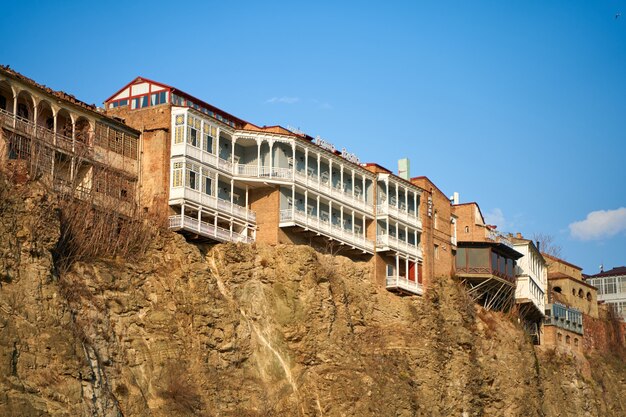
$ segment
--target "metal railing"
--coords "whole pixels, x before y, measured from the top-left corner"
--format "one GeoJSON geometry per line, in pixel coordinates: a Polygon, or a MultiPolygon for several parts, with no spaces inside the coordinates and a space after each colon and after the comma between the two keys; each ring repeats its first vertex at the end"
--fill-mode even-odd
{"type": "Polygon", "coordinates": [[[388,203],[378,204],[376,207],[376,215],[387,215],[399,220],[403,221],[412,225],[416,225],[416,227],[420,229],[422,228],[422,224],[416,212],[410,212],[388,203]]]}
{"type": "Polygon", "coordinates": [[[397,275],[386,276],[386,288],[389,290],[394,289],[398,289],[407,291],[417,295],[422,295],[424,290],[422,285],[419,282],[407,279],[406,277],[397,275]]]}
{"type": "Polygon", "coordinates": [[[222,212],[225,212],[242,218],[252,222],[256,222],[256,213],[253,211],[246,208],[222,199],[209,195],[203,193],[197,190],[185,186],[181,187],[170,188],[170,200],[183,199],[192,201],[208,208],[218,209],[222,212]]]}
{"type": "Polygon", "coordinates": [[[209,237],[222,242],[233,242],[252,243],[254,242],[254,238],[226,229],[204,221],[200,221],[196,218],[189,217],[189,216],[174,215],[169,217],[169,229],[182,229],[195,232],[205,237],[209,237]]]}
{"type": "Polygon", "coordinates": [[[330,181],[322,182],[320,177],[316,175],[306,175],[305,172],[296,170],[294,177],[295,182],[300,184],[309,189],[326,194],[327,196],[335,198],[335,200],[351,206],[355,207],[364,211],[373,211],[373,205],[365,201],[365,196],[361,193],[355,193],[354,196],[351,192],[347,192],[340,187],[338,188],[332,186],[330,181]]]}
{"type": "Polygon", "coordinates": [[[374,252],[374,242],[368,240],[362,235],[332,224],[328,221],[315,216],[310,216],[306,213],[302,211],[289,209],[284,209],[280,211],[280,222],[293,222],[317,232],[324,234],[345,244],[353,246],[365,251],[374,252]]]}
{"type": "Polygon", "coordinates": [[[376,243],[377,251],[395,250],[409,254],[415,257],[422,257],[422,251],[420,247],[405,241],[401,241],[395,237],[385,234],[381,234],[377,236],[376,243]]]}

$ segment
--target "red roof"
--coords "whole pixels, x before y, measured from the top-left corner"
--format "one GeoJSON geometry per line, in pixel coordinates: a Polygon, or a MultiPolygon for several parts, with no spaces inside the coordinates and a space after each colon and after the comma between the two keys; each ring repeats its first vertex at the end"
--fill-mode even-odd
{"type": "Polygon", "coordinates": [[[626,266],[621,266],[619,267],[615,267],[612,269],[608,271],[601,272],[597,274],[593,275],[590,275],[589,278],[597,278],[602,277],[619,276],[626,275],[626,266]]]}

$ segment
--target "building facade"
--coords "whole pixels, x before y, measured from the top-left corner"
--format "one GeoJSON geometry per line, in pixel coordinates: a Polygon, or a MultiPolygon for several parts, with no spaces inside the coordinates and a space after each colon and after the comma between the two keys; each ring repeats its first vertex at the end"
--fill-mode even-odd
{"type": "Polygon", "coordinates": [[[140,135],[138,131],[112,118],[106,116],[95,107],[80,101],[68,94],[50,89],[6,67],[0,67],[0,163],[5,170],[22,170],[32,177],[37,177],[58,192],[93,202],[97,205],[110,207],[123,214],[130,214],[134,211],[140,173],[138,161],[139,157],[140,135]]]}
{"type": "Polygon", "coordinates": [[[479,206],[475,202],[470,203],[458,204],[453,206],[453,212],[457,219],[458,234],[455,275],[468,285],[470,294],[487,309],[508,310],[514,305],[516,284],[517,262],[523,255],[515,249],[510,239],[496,230],[494,226],[486,225],[479,206]]]}
{"type": "Polygon", "coordinates": [[[420,216],[421,189],[376,164],[363,164],[352,154],[338,150],[330,142],[278,126],[257,126],[236,117],[173,87],[138,77],[105,101],[107,113],[123,119],[143,133],[142,164],[145,180],[140,191],[140,204],[148,211],[166,214],[170,228],[189,235],[224,242],[252,242],[305,244],[373,262],[376,280],[392,291],[411,294],[423,294],[420,272],[423,259],[421,244],[422,225],[420,216]]]}
{"type": "Polygon", "coordinates": [[[587,278],[587,283],[597,288],[597,295],[598,301],[603,302],[610,308],[612,308],[626,322],[626,267],[616,267],[608,271],[603,271],[587,278]]]}
{"type": "Polygon", "coordinates": [[[582,272],[582,268],[575,265],[564,260],[544,253],[543,255],[548,264],[548,303],[559,302],[567,306],[572,307],[584,314],[597,319],[598,317],[597,289],[593,286],[583,280],[582,272]]]}

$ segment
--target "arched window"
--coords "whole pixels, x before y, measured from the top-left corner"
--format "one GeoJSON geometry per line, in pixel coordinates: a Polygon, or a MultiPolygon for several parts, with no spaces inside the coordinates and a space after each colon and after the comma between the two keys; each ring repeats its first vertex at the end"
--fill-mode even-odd
{"type": "Polygon", "coordinates": [[[561,333],[557,333],[557,339],[560,343],[562,340],[562,335],[561,333]]]}
{"type": "Polygon", "coordinates": [[[578,338],[574,338],[574,346],[576,346],[577,348],[578,344],[578,338]]]}
{"type": "Polygon", "coordinates": [[[553,289],[554,292],[558,293],[562,293],[562,291],[561,287],[557,286],[556,285],[553,289]]]}
{"type": "Polygon", "coordinates": [[[568,335],[566,337],[566,344],[570,344],[571,337],[568,335]]]}
{"type": "Polygon", "coordinates": [[[469,233],[469,226],[465,226],[465,233],[469,233]]]}
{"type": "Polygon", "coordinates": [[[572,295],[575,296],[576,296],[576,290],[574,289],[572,289],[572,295]]]}
{"type": "Polygon", "coordinates": [[[583,290],[581,289],[579,289],[578,293],[578,297],[581,298],[583,298],[584,294],[583,290]]]}
{"type": "Polygon", "coordinates": [[[586,295],[586,297],[588,301],[592,301],[592,296],[590,292],[588,291],[586,295]]]}

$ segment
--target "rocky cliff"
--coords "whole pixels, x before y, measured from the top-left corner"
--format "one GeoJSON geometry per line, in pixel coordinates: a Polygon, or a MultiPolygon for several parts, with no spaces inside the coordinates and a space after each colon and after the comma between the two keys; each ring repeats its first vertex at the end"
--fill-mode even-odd
{"type": "Polygon", "coordinates": [[[368,266],[340,256],[321,255],[304,246],[222,245],[191,245],[178,234],[163,232],[154,238],[145,252],[133,259],[86,259],[75,262],[68,268],[58,269],[58,243],[62,228],[56,203],[40,186],[17,186],[0,183],[0,416],[60,415],[65,416],[161,416],[182,415],[225,416],[626,416],[626,368],[617,353],[576,358],[534,348],[513,316],[484,311],[472,304],[460,286],[450,279],[440,279],[426,297],[398,297],[371,283],[368,266]]]}

